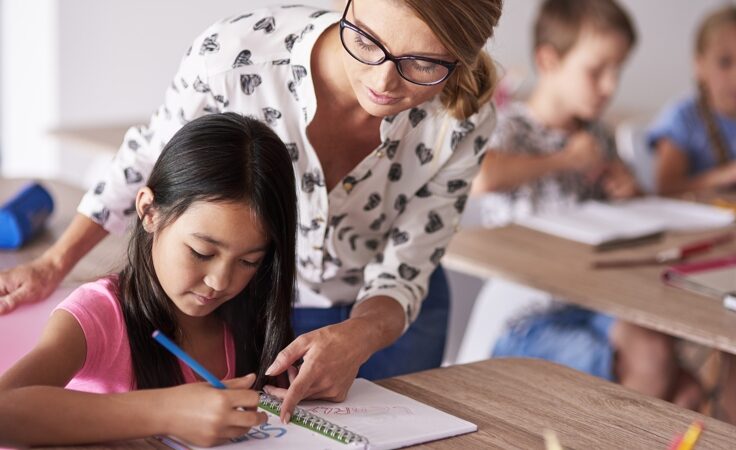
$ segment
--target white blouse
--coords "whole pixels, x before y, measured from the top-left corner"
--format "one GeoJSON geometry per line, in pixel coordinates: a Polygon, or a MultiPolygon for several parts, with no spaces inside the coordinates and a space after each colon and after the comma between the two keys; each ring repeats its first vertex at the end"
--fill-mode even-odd
{"type": "Polygon", "coordinates": [[[299,217],[297,258],[300,295],[296,306],[322,307],[359,302],[368,298],[383,295],[396,299],[406,311],[406,327],[417,317],[430,277],[457,226],[470,186],[495,123],[494,109],[490,102],[468,120],[458,121],[445,113],[438,97],[412,109],[384,119],[380,127],[381,144],[328,193],[321,164],[305,133],[317,107],[309,59],[315,42],[322,32],[341,18],[337,13],[299,6],[283,6],[264,9],[219,21],[197,38],[187,52],[174,79],[166,93],[164,104],[154,113],[148,125],[130,128],[109,169],[84,197],[78,209],[111,232],[123,233],[135,212],[133,204],[137,189],[144,184],[165,144],[182,125],[196,117],[215,112],[235,112],[264,120],[285,143],[292,157],[298,187],[299,217]]]}

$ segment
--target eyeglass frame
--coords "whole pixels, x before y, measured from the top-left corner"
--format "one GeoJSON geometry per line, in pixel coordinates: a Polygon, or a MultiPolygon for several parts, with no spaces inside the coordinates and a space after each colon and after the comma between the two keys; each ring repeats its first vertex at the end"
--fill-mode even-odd
{"type": "Polygon", "coordinates": [[[389,61],[393,62],[400,76],[405,80],[417,85],[424,86],[433,86],[441,83],[447,80],[457,66],[459,62],[449,62],[437,59],[427,57],[410,55],[404,56],[394,56],[376,39],[356,25],[346,19],[347,12],[353,0],[348,0],[341,19],[339,23],[340,33],[340,40],[346,52],[356,60],[366,65],[377,66],[389,61]],[[407,60],[417,60],[440,65],[448,69],[447,74],[439,80],[427,83],[417,82],[406,77],[402,72],[400,62],[407,60]],[[374,63],[364,61],[353,54],[348,48],[343,37],[343,33],[345,28],[352,30],[368,40],[379,48],[384,54],[383,58],[374,63]]]}

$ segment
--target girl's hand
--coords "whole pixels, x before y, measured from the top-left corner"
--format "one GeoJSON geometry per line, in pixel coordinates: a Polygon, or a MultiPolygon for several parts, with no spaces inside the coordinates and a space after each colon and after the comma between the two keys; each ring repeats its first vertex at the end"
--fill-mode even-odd
{"type": "Polygon", "coordinates": [[[42,256],[28,263],[0,273],[0,315],[8,313],[21,304],[39,301],[48,297],[58,286],[66,275],[65,271],[53,263],[51,259],[42,256]]]}
{"type": "Polygon", "coordinates": [[[161,409],[162,417],[167,423],[167,433],[193,445],[202,446],[213,446],[225,443],[232,439],[246,434],[250,428],[266,422],[267,417],[265,413],[256,411],[259,399],[259,393],[250,389],[256,378],[254,373],[243,377],[223,382],[229,389],[217,389],[206,383],[191,383],[163,390],[167,393],[160,404],[153,406],[161,409]]]}
{"type": "Polygon", "coordinates": [[[287,370],[291,384],[288,389],[266,386],[264,391],[283,399],[281,419],[287,423],[294,408],[302,399],[315,398],[338,402],[345,399],[361,365],[372,355],[368,350],[360,331],[360,319],[349,319],[340,323],[318,329],[300,336],[280,352],[266,374],[277,375],[287,370]],[[301,358],[304,362],[298,370],[292,366],[301,358]]]}

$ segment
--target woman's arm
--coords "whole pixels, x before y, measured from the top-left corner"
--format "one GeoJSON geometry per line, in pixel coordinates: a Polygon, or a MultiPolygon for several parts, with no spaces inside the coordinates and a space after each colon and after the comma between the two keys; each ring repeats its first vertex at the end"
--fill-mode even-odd
{"type": "Polygon", "coordinates": [[[4,272],[0,272],[0,314],[10,312],[19,304],[42,300],[51,294],[81,258],[85,255],[108,234],[103,228],[84,215],[78,213],[56,243],[35,260],[4,272]]]}
{"type": "Polygon", "coordinates": [[[712,169],[700,175],[693,177],[688,176],[689,164],[685,154],[671,139],[663,138],[656,143],[656,184],[658,193],[665,195],[672,195],[687,192],[700,191],[727,187],[736,183],[736,164],[730,163],[724,166],[712,169]]]}
{"type": "Polygon", "coordinates": [[[117,394],[96,394],[67,390],[63,388],[83,366],[86,356],[86,343],[84,333],[75,318],[65,311],[60,311],[54,313],[37,346],[0,378],[0,445],[22,446],[79,444],[139,438],[159,434],[170,434],[197,445],[213,445],[243,434],[252,426],[265,421],[264,413],[255,413],[259,394],[248,389],[254,381],[254,375],[228,381],[229,390],[218,390],[205,383],[197,383],[165,389],[156,389],[117,394]],[[238,405],[249,409],[244,411],[235,410],[238,405]]]}

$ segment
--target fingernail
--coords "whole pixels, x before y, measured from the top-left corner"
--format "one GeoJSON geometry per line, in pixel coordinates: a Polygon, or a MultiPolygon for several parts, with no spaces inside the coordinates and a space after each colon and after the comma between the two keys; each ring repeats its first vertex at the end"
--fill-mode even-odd
{"type": "Polygon", "coordinates": [[[282,418],[282,423],[284,424],[288,424],[290,422],[291,414],[287,412],[284,416],[283,420],[282,418]]]}
{"type": "Polygon", "coordinates": [[[263,389],[267,394],[271,394],[271,386],[269,385],[264,385],[263,389]]]}
{"type": "Polygon", "coordinates": [[[274,363],[266,370],[265,375],[267,376],[271,376],[273,371],[275,368],[276,363],[274,363]]]}

